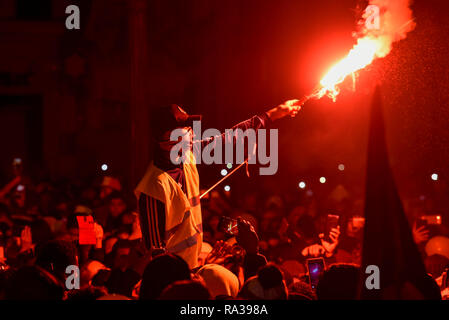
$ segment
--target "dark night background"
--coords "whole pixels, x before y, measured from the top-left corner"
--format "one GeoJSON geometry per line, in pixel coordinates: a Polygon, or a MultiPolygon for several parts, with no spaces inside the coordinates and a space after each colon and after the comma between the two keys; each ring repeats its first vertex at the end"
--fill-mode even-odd
{"type": "MultiPolygon", "coordinates": [[[[307,93],[333,64],[346,55],[354,43],[352,33],[367,2],[351,0],[286,1],[237,0],[225,1],[199,0],[184,1],[102,0],[83,1],[43,0],[0,0],[0,166],[0,180],[5,183],[10,177],[12,158],[22,157],[28,171],[38,176],[77,179],[101,176],[100,165],[109,164],[110,173],[121,177],[129,187],[133,187],[149,161],[149,109],[164,103],[175,102],[184,106],[189,112],[204,114],[203,126],[224,129],[291,98],[298,98],[307,93]],[[79,4],[81,11],[81,31],[65,30],[65,9],[68,4],[79,4]]],[[[336,103],[326,98],[308,103],[296,119],[279,121],[279,169],[276,176],[256,177],[256,169],[249,180],[243,171],[228,182],[235,190],[246,190],[252,186],[281,189],[296,188],[299,180],[305,180],[315,193],[342,183],[359,197],[363,194],[365,174],[368,112],[374,85],[380,83],[382,87],[390,159],[400,192],[414,196],[433,192],[444,184],[449,174],[449,129],[447,116],[449,109],[449,26],[447,1],[419,0],[412,7],[417,26],[406,39],[396,44],[390,54],[359,73],[355,92],[350,81],[346,81],[336,103]],[[436,183],[429,178],[435,171],[441,179],[436,183]],[[329,183],[319,185],[318,178],[324,175],[329,183]],[[336,169],[341,162],[347,169],[343,173],[336,169]]],[[[200,167],[203,188],[220,178],[221,166],[210,168],[200,167]]]]}

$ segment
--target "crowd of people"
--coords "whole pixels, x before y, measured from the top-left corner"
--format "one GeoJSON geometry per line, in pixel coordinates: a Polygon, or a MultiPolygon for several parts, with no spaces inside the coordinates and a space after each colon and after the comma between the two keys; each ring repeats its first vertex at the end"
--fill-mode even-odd
{"type": "MultiPolygon", "coordinates": [[[[331,194],[334,210],[329,212],[320,206],[320,200],[311,195],[263,194],[253,191],[231,199],[227,193],[217,188],[201,200],[203,220],[203,243],[198,268],[191,270],[183,259],[162,249],[147,250],[143,244],[135,198],[131,190],[124,190],[119,179],[109,176],[102,177],[101,183],[77,184],[68,182],[32,181],[18,172],[15,178],[0,189],[0,299],[90,300],[149,299],[155,300],[262,299],[318,300],[323,299],[356,299],[362,254],[364,221],[362,203],[346,197],[347,191],[339,184],[331,194]],[[79,245],[79,216],[93,216],[94,222],[96,244],[79,245]],[[324,258],[326,268],[316,287],[311,287],[307,259],[318,257],[324,258]],[[68,266],[79,266],[79,288],[67,288],[68,266]],[[222,216],[237,220],[234,230],[225,229],[222,216]],[[329,228],[327,221],[329,213],[339,215],[339,223],[329,228]]],[[[440,289],[443,298],[447,296],[445,271],[449,264],[449,235],[444,214],[438,216],[439,221],[422,224],[419,218],[429,214],[421,207],[411,206],[408,211],[414,239],[420,250],[428,272],[440,289]]]]}

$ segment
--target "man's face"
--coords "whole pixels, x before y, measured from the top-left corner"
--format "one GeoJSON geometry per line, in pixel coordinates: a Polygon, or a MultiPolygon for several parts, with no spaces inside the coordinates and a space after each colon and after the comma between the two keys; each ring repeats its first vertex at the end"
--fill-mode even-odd
{"type": "Polygon", "coordinates": [[[165,142],[177,143],[183,141],[191,141],[193,137],[193,131],[191,127],[184,127],[182,128],[178,128],[165,132],[160,143],[167,143],[165,142]],[[171,136],[173,131],[175,131],[175,129],[178,137],[178,140],[174,141],[171,140],[171,136]]]}
{"type": "Polygon", "coordinates": [[[117,199],[111,199],[109,206],[109,208],[110,212],[113,217],[116,217],[123,213],[126,209],[126,205],[124,201],[120,198],[115,198],[117,199]]]}
{"type": "Polygon", "coordinates": [[[347,235],[352,237],[356,237],[361,234],[361,232],[363,229],[365,221],[365,219],[361,217],[353,217],[348,221],[347,230],[347,235]]]}
{"type": "Polygon", "coordinates": [[[181,140],[182,142],[187,144],[190,148],[191,150],[192,146],[193,136],[193,131],[191,127],[182,128],[183,137],[182,135],[181,140]]]}
{"type": "MultiPolygon", "coordinates": [[[[174,130],[177,130],[176,134],[179,138],[175,141],[171,141],[170,137],[172,132],[173,131],[169,131],[165,133],[163,137],[163,141],[159,143],[159,145],[160,149],[165,151],[169,153],[171,151],[173,147],[177,145],[182,144],[182,149],[187,150],[192,150],[193,142],[193,131],[191,127],[186,127],[182,128],[178,128],[174,130]]],[[[181,154],[178,156],[182,156],[181,154]]]]}

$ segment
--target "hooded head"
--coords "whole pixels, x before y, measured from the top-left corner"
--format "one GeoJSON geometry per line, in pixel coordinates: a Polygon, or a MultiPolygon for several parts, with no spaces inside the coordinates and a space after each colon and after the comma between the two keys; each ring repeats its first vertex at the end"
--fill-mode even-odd
{"type": "Polygon", "coordinates": [[[167,162],[170,158],[170,152],[175,145],[181,142],[183,143],[183,149],[187,148],[191,148],[191,144],[193,137],[192,129],[194,121],[202,120],[200,115],[190,115],[179,106],[180,105],[172,104],[154,110],[151,116],[151,120],[150,120],[153,139],[155,147],[156,162],[167,162]],[[171,136],[173,132],[177,140],[172,141],[171,136]],[[174,130],[178,130],[175,133],[174,130]]]}
{"type": "Polygon", "coordinates": [[[194,121],[201,121],[201,115],[190,115],[179,106],[180,105],[172,104],[154,110],[151,116],[151,126],[153,137],[157,142],[162,142],[170,140],[170,135],[172,131],[176,129],[187,128],[191,128],[194,121]]]}

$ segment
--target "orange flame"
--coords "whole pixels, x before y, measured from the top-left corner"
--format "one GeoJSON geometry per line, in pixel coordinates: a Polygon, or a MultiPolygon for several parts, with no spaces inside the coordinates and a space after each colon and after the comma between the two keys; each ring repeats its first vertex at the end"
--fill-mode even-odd
{"type": "Polygon", "coordinates": [[[331,68],[325,76],[321,80],[319,85],[311,95],[305,97],[305,100],[312,98],[320,98],[327,94],[334,102],[339,92],[338,85],[343,82],[348,75],[353,74],[369,65],[376,58],[383,58],[391,51],[393,43],[405,39],[408,32],[412,31],[415,27],[413,16],[410,6],[411,0],[369,0],[369,6],[378,8],[378,24],[376,28],[370,27],[365,23],[372,17],[373,11],[365,11],[359,24],[363,28],[357,33],[360,37],[348,55],[331,68]]]}
{"type": "Polygon", "coordinates": [[[356,72],[364,68],[372,62],[382,47],[380,38],[366,37],[358,39],[357,43],[350,51],[348,55],[331,68],[325,76],[320,81],[321,88],[314,94],[318,99],[325,95],[329,96],[335,103],[336,98],[339,93],[339,89],[337,85],[343,82],[347,76],[356,72]]]}

